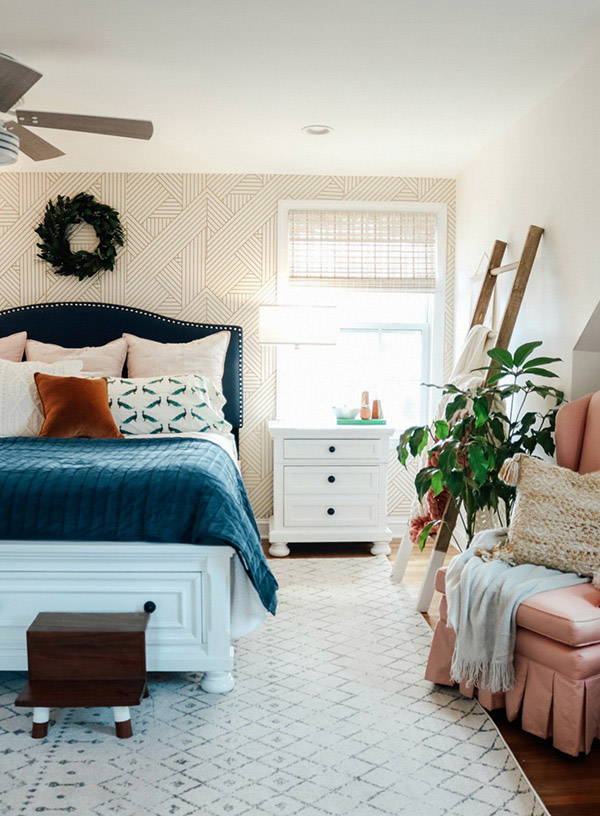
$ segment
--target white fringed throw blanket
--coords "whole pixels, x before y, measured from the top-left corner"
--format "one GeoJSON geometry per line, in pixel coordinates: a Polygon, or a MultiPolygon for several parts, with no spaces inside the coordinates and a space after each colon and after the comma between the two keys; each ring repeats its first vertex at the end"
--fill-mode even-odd
{"type": "Polygon", "coordinates": [[[451,669],[451,677],[456,682],[466,682],[467,686],[476,684],[493,692],[509,690],[515,683],[513,659],[516,634],[516,615],[519,604],[538,593],[587,582],[589,578],[529,564],[515,566],[477,554],[483,550],[490,550],[507,535],[507,528],[479,532],[474,538],[470,548],[452,559],[446,575],[446,595],[448,606],[448,626],[456,632],[456,640],[451,669]]]}

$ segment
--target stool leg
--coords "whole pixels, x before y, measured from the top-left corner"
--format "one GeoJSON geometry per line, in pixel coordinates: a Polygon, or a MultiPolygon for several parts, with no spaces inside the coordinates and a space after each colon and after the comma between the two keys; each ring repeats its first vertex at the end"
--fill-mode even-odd
{"type": "Polygon", "coordinates": [[[36,739],[47,737],[50,711],[50,708],[40,707],[34,707],[33,712],[33,720],[31,736],[36,739]]]}
{"type": "Polygon", "coordinates": [[[123,739],[131,737],[133,732],[132,731],[129,708],[125,706],[114,706],[113,711],[116,734],[117,737],[123,739]]]}

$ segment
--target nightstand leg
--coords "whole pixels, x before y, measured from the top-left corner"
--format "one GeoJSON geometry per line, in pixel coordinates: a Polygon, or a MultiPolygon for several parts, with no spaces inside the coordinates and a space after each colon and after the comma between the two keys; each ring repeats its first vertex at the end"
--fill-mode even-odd
{"type": "Polygon", "coordinates": [[[216,694],[221,694],[230,692],[234,687],[234,679],[231,672],[221,671],[207,671],[204,675],[200,683],[200,688],[207,693],[216,694]]]}
{"type": "Polygon", "coordinates": [[[34,707],[33,712],[33,720],[31,736],[36,739],[39,739],[47,736],[50,711],[50,708],[40,707],[34,707]]]}
{"type": "Polygon", "coordinates": [[[284,557],[289,555],[290,551],[287,543],[278,542],[270,544],[269,550],[269,554],[276,557],[284,557]]]}
{"type": "Polygon", "coordinates": [[[391,552],[391,547],[387,541],[377,541],[373,543],[370,551],[372,555],[389,555],[391,552]]]}

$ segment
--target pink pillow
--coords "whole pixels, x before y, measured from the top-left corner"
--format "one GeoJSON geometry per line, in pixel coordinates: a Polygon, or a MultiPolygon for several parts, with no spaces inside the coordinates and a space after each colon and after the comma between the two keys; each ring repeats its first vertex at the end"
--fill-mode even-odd
{"type": "Polygon", "coordinates": [[[600,392],[596,392],[590,399],[587,412],[579,465],[579,473],[584,474],[595,472],[600,470],[600,392]]]}
{"type": "Polygon", "coordinates": [[[0,338],[0,358],[13,362],[22,362],[27,337],[27,333],[24,331],[0,338]]]}
{"type": "Polygon", "coordinates": [[[127,363],[127,372],[129,378],[139,378],[166,375],[185,375],[192,374],[206,377],[212,381],[218,389],[222,390],[222,378],[226,354],[230,338],[230,331],[220,331],[202,338],[184,343],[163,343],[142,338],[129,334],[123,334],[128,346],[127,363]]]}
{"type": "Polygon", "coordinates": [[[50,363],[74,360],[81,360],[83,364],[82,374],[92,374],[99,377],[121,377],[127,352],[127,343],[122,337],[98,347],[68,348],[57,345],[27,339],[26,346],[27,361],[50,363]]]}

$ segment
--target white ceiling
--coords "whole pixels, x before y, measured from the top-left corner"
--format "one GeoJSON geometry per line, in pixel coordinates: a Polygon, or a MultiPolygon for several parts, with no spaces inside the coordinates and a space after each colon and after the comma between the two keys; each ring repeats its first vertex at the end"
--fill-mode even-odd
{"type": "Polygon", "coordinates": [[[581,66],[600,46],[600,3],[596,0],[166,0],[1,0],[0,50],[40,70],[45,75],[26,97],[26,108],[153,119],[156,133],[150,142],[47,130],[36,131],[67,152],[65,157],[37,164],[25,157],[10,169],[152,171],[268,172],[455,176],[474,155],[581,66]],[[312,123],[333,125],[335,132],[325,137],[306,136],[299,128],[312,123]]]}

